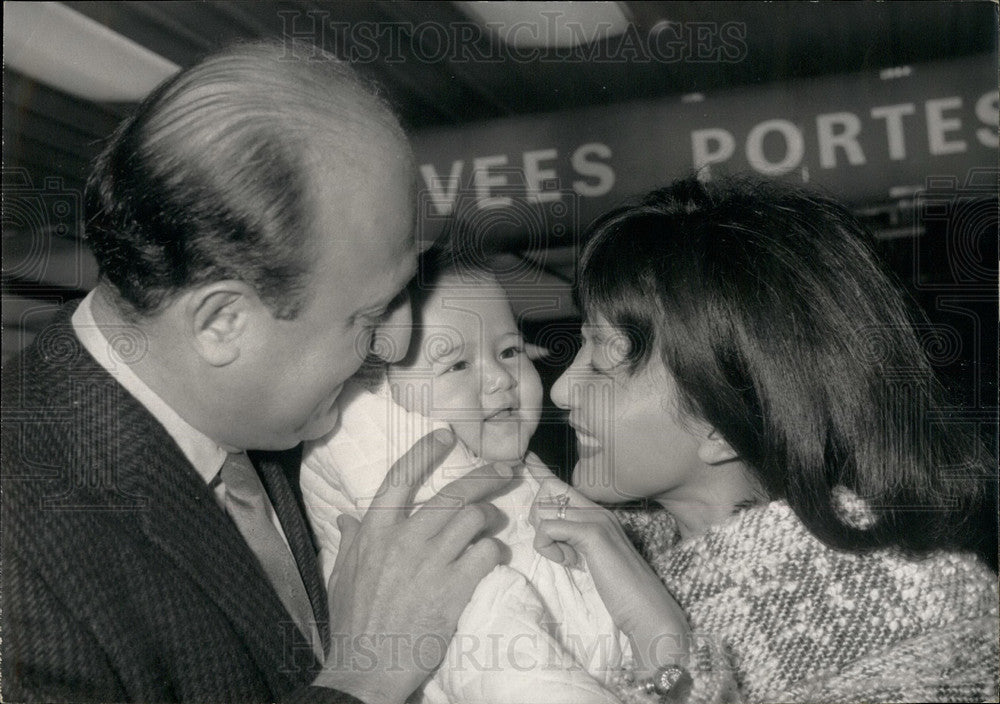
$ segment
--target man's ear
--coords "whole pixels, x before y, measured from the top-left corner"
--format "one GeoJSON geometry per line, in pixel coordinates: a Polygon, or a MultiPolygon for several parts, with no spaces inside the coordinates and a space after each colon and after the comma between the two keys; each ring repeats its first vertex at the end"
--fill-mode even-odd
{"type": "Polygon", "coordinates": [[[703,438],[698,449],[698,456],[701,461],[708,465],[718,465],[738,459],[739,455],[730,445],[718,430],[712,428],[703,438]]]}
{"type": "Polygon", "coordinates": [[[239,358],[244,336],[248,329],[256,297],[251,289],[240,281],[219,281],[198,288],[189,294],[185,310],[186,320],[194,346],[199,355],[212,366],[225,366],[239,358]]]}

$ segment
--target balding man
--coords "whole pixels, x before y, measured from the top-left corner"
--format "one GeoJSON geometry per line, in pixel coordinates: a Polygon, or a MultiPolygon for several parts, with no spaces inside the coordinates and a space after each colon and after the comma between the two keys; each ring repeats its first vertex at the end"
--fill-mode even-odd
{"type": "Polygon", "coordinates": [[[412,517],[405,509],[413,489],[449,449],[451,439],[429,437],[394,468],[364,522],[343,522],[344,542],[330,585],[322,585],[296,485],[298,453],[277,453],[329,432],[336,424],[338,394],[379,335],[381,355],[393,361],[405,352],[409,337],[410,305],[399,293],[414,273],[414,170],[411,153],[397,121],[383,103],[343,65],[310,49],[305,58],[278,44],[250,43],[211,56],[160,86],[114,134],[88,184],[87,237],[100,265],[100,284],[78,305],[70,305],[5,372],[3,439],[3,701],[403,701],[440,662],[461,611],[479,580],[499,562],[499,546],[480,535],[496,509],[480,502],[507,482],[510,471],[500,466],[453,484],[412,517]]]}

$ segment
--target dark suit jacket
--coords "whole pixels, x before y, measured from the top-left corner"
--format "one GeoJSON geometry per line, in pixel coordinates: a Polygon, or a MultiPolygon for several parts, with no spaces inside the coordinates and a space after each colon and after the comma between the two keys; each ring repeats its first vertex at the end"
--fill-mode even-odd
{"type": "MultiPolygon", "coordinates": [[[[69,305],[23,354],[4,370],[2,438],[2,701],[239,701],[270,702],[278,700],[328,702],[357,700],[328,689],[308,686],[320,668],[307,642],[286,613],[255,558],[206,485],[161,425],[82,348],[69,323],[73,307],[69,305]]],[[[298,564],[324,640],[328,637],[326,596],[307,524],[281,464],[270,454],[257,465],[298,564]]]]}

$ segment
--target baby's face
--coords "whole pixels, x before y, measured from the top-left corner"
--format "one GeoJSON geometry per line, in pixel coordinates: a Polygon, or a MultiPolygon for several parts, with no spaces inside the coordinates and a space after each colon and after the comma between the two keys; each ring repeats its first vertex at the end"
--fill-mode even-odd
{"type": "Polygon", "coordinates": [[[493,279],[478,274],[475,285],[452,274],[444,275],[420,312],[422,325],[411,344],[419,344],[419,350],[412,350],[404,363],[390,365],[388,376],[395,400],[409,410],[450,423],[456,434],[474,453],[486,460],[518,460],[522,458],[540,419],[542,399],[541,380],[526,353],[505,292],[493,279]]]}

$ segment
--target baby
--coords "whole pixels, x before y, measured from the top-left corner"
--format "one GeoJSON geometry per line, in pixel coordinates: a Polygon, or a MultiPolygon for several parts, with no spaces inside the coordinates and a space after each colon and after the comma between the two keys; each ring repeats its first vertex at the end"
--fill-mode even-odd
{"type": "MultiPolygon", "coordinates": [[[[541,418],[542,382],[527,355],[505,292],[487,268],[461,264],[438,252],[423,257],[420,276],[410,290],[415,324],[406,358],[385,368],[367,370],[342,391],[340,423],[330,435],[307,445],[300,478],[308,514],[320,541],[320,561],[326,578],[332,570],[340,538],[335,519],[341,512],[360,518],[391,465],[423,435],[443,426],[452,429],[457,440],[455,449],[418,492],[417,502],[425,501],[452,480],[490,461],[540,462],[526,447],[541,418]]],[[[420,701],[436,704],[448,702],[545,703],[615,702],[615,679],[628,654],[628,643],[613,624],[586,569],[566,568],[537,554],[532,545],[535,534],[527,516],[540,484],[520,465],[510,489],[492,501],[505,515],[508,523],[495,535],[510,548],[510,562],[498,567],[481,582],[459,621],[457,631],[439,671],[424,685],[420,701]]]]}

